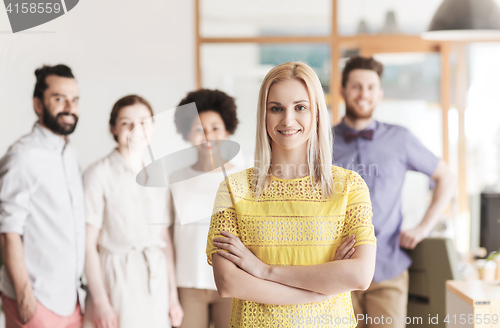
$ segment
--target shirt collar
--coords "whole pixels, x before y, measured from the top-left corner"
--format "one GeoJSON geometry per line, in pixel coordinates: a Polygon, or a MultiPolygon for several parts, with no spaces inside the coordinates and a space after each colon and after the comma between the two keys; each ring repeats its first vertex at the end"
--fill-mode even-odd
{"type": "Polygon", "coordinates": [[[112,166],[116,168],[119,168],[121,172],[125,172],[130,171],[131,173],[131,170],[128,165],[127,166],[126,160],[120,153],[116,147],[109,156],[112,166]]]}
{"type": "Polygon", "coordinates": [[[64,140],[61,136],[57,135],[53,132],[47,128],[42,126],[39,122],[36,122],[33,127],[33,131],[42,141],[43,145],[61,153],[65,150],[66,147],[69,143],[69,139],[64,140]]]}

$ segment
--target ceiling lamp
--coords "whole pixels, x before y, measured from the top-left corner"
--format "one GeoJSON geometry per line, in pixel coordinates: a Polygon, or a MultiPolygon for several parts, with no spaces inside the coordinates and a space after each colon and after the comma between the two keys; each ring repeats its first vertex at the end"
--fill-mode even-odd
{"type": "Polygon", "coordinates": [[[433,17],[429,27],[428,31],[422,34],[422,39],[433,40],[466,41],[478,41],[482,40],[500,38],[500,11],[494,0],[443,0],[433,17]]]}

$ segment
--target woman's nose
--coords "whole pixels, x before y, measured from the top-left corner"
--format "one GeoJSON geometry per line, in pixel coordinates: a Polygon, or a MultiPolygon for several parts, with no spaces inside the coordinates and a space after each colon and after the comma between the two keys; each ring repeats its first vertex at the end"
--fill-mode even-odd
{"type": "Polygon", "coordinates": [[[281,123],[282,125],[287,126],[294,122],[295,120],[295,114],[293,110],[288,109],[284,111],[283,116],[281,123]]]}
{"type": "Polygon", "coordinates": [[[216,138],[215,134],[211,131],[205,131],[204,133],[205,135],[205,139],[206,137],[207,142],[211,142],[210,141],[215,139],[216,138]]]}
{"type": "Polygon", "coordinates": [[[142,122],[132,122],[129,127],[130,129],[130,133],[140,134],[144,134],[146,133],[145,128],[141,123],[142,122]]]}

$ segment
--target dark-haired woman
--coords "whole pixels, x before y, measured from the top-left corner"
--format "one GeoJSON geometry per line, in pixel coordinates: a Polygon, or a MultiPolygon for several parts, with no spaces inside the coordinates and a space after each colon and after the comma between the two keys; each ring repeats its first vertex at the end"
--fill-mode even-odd
{"type": "Polygon", "coordinates": [[[207,328],[212,323],[215,328],[228,328],[231,310],[231,299],[224,299],[219,296],[216,287],[212,270],[207,264],[205,252],[206,242],[214,198],[222,176],[221,168],[218,164],[223,163],[227,174],[235,173],[243,169],[224,160],[221,153],[221,141],[226,140],[236,129],[238,123],[234,99],[221,91],[204,89],[189,93],[180,103],[179,106],[195,102],[197,111],[190,110],[188,106],[179,107],[175,114],[175,123],[177,130],[184,139],[196,147],[198,158],[195,164],[173,174],[170,178],[177,216],[174,228],[174,238],[176,265],[180,301],[185,313],[192,314],[185,317],[180,328],[207,328]],[[203,216],[207,219],[195,220],[203,216]],[[183,181],[175,184],[174,181],[183,181]]]}
{"type": "Polygon", "coordinates": [[[85,199],[87,227],[86,260],[85,273],[87,277],[90,297],[83,327],[110,328],[114,327],[127,328],[146,327],[151,328],[170,327],[169,314],[172,325],[178,326],[182,320],[183,313],[178,300],[173,263],[173,250],[171,240],[167,231],[169,220],[168,200],[169,196],[166,190],[159,188],[147,188],[137,184],[132,168],[143,167],[142,157],[143,151],[146,146],[144,134],[150,135],[153,129],[152,108],[146,100],[138,96],[132,95],[119,99],[112,109],[110,120],[110,130],[119,145],[112,153],[89,167],[84,175],[85,199]],[[133,129],[142,124],[143,128],[133,129]]]}

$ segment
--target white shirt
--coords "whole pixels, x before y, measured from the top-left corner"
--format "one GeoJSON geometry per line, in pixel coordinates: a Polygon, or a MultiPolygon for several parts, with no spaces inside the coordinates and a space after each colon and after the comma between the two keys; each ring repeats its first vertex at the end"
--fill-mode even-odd
{"type": "MultiPolygon", "coordinates": [[[[174,229],[174,240],[176,267],[177,287],[217,290],[214,279],[212,267],[208,265],[206,257],[206,248],[211,216],[218,187],[224,178],[223,171],[204,172],[193,170],[190,166],[173,174],[170,178],[170,186],[176,213],[174,229]],[[180,222],[191,222],[185,225],[180,222]]],[[[225,172],[229,175],[242,170],[242,167],[234,166],[225,172]]]]}
{"type": "MultiPolygon", "coordinates": [[[[81,284],[80,280],[84,265],[85,237],[85,227],[82,180],[75,152],[71,145],[49,130],[36,123],[31,133],[23,137],[11,146],[4,157],[0,161],[0,233],[16,233],[22,236],[25,262],[30,282],[37,300],[46,308],[60,316],[69,316],[74,312],[78,298],[82,307],[84,306],[85,292],[80,288],[81,284]]],[[[16,299],[15,291],[3,265],[0,272],[0,291],[10,298],[16,299]]]]}

